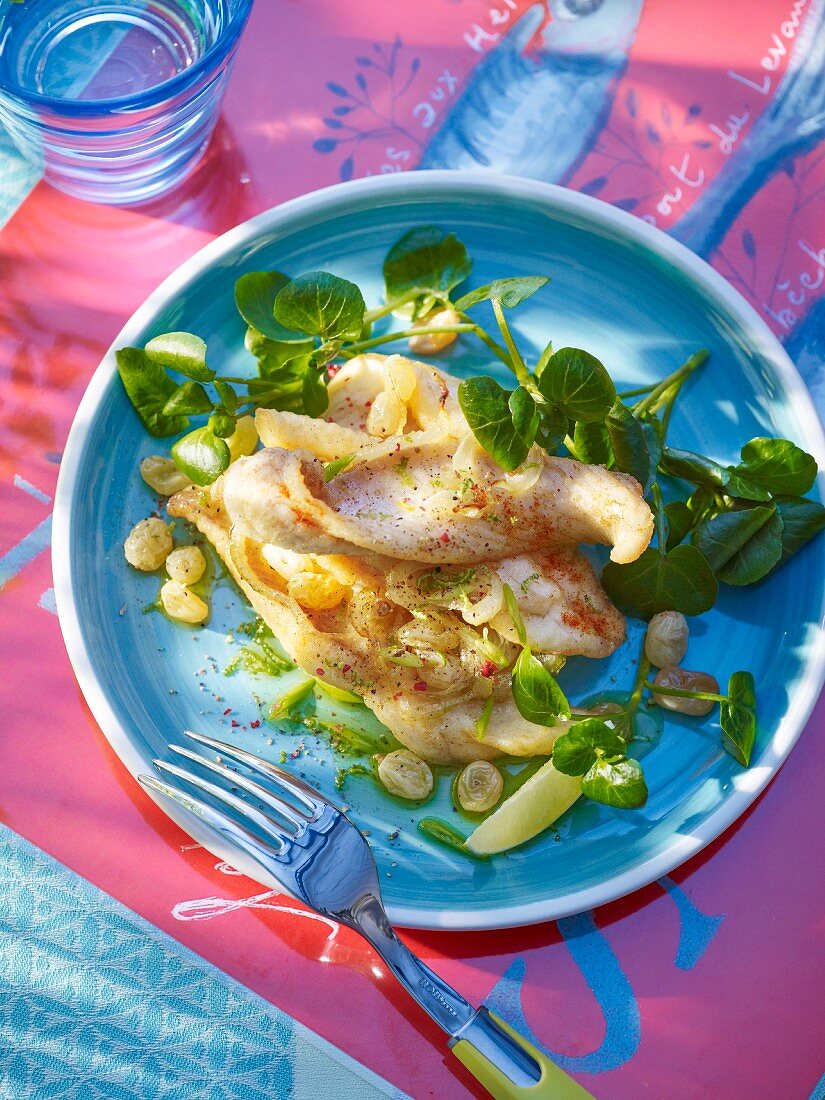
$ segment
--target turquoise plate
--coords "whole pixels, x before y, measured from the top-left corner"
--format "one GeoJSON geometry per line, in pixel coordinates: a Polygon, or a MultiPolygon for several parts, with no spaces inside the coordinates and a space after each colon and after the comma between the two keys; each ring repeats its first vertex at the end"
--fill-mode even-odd
{"type": "MultiPolygon", "coordinates": [[[[68,442],[56,497],[54,569],[60,620],[79,683],[101,728],[132,774],[152,771],[151,762],[187,727],[230,739],[297,770],[333,798],[346,801],[356,822],[370,834],[391,919],[403,925],[426,928],[493,928],[551,919],[593,907],[648,884],[699,851],[737,818],[776,772],[804,727],[823,681],[821,547],[808,546],[789,566],[752,592],[723,587],[715,611],[694,622],[686,666],[713,672],[721,683],[740,666],[753,670],[759,690],[759,734],[752,767],[745,771],[721,750],[717,723],[670,720],[644,761],[651,797],[642,812],[616,811],[581,800],[550,833],[489,863],[474,862],[426,839],[415,829],[418,817],[451,814],[445,782],[434,802],[418,811],[386,799],[367,778],[350,777],[342,795],[334,787],[336,757],[326,742],[296,735],[295,726],[249,725],[272,694],[272,682],[243,673],[222,675],[239,646],[226,636],[250,615],[238,593],[226,583],[218,585],[208,626],[197,631],[173,625],[160,615],[141,612],[157,596],[158,578],[138,575],[123,562],[122,542],[131,526],[156,504],[137,474],[138,461],[159,446],[145,434],[119,386],[111,349],[84,395],[68,442]]],[[[213,242],[168,278],[128,323],[112,347],[141,343],[164,331],[190,329],[208,340],[211,360],[231,375],[248,371],[253,361],[243,349],[243,327],[233,303],[233,283],[245,271],[273,267],[293,273],[326,268],[361,285],[370,304],[381,298],[381,262],[389,246],[409,227],[430,222],[454,231],[466,242],[474,261],[473,285],[504,275],[549,274],[554,282],[515,313],[518,336],[534,351],[551,338],[556,346],[583,346],[604,360],[616,380],[627,386],[660,379],[703,345],[713,358],[682,399],[671,429],[671,442],[731,462],[747,439],[765,433],[791,437],[823,461],[823,435],[808,394],[780,345],[757,315],[712,269],[659,231],[595,199],[553,186],[496,176],[427,172],[361,180],[307,195],[255,218],[213,242]]],[[[636,625],[626,645],[608,661],[570,660],[562,684],[574,698],[629,684],[640,636],[636,625]]],[[[443,362],[457,375],[491,365],[469,344],[443,362]]],[[[261,877],[238,852],[217,852],[254,876],[261,877]]],[[[179,823],[210,848],[195,821],[179,816],[179,823]]]]}

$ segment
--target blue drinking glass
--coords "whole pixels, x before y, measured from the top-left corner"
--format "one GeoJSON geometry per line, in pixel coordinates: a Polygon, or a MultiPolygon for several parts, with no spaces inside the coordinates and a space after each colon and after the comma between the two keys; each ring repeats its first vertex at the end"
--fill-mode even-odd
{"type": "Polygon", "coordinates": [[[39,165],[48,181],[61,190],[92,202],[135,205],[169,190],[191,172],[206,149],[216,121],[239,39],[254,0],[0,0],[0,121],[24,156],[39,165]]]}

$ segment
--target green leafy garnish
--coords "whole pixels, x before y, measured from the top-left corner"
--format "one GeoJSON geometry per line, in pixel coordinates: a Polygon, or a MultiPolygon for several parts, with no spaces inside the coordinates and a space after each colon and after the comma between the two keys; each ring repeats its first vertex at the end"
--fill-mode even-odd
{"type": "Polygon", "coordinates": [[[605,421],[605,425],[614,458],[612,468],[633,475],[644,489],[655,472],[658,460],[658,454],[651,455],[650,447],[656,444],[655,432],[651,431],[646,432],[644,426],[623,403],[617,400],[608,413],[605,421]]]}
{"type": "Polygon", "coordinates": [[[665,448],[662,453],[660,468],[666,474],[686,480],[696,485],[725,492],[731,496],[757,501],[766,501],[770,499],[770,493],[738,470],[731,467],[725,467],[707,457],[692,452],[670,448],[665,448]]]}
{"type": "Polygon", "coordinates": [[[385,258],[383,269],[387,302],[418,297],[444,300],[450,291],[469,276],[472,266],[465,246],[456,236],[432,225],[426,225],[411,230],[400,238],[392,247],[385,258]]]}
{"type": "Polygon", "coordinates": [[[601,719],[590,718],[572,725],[553,745],[553,765],[559,771],[572,776],[582,775],[582,792],[595,801],[619,808],[638,808],[646,803],[648,792],[641,764],[626,756],[627,742],[621,734],[601,719]]]}
{"type": "Polygon", "coordinates": [[[568,775],[584,775],[601,756],[610,758],[625,756],[627,746],[624,738],[615,730],[606,725],[604,721],[594,718],[590,718],[572,725],[567,732],[558,738],[553,745],[553,762],[556,769],[568,775]]]}
{"type": "Polygon", "coordinates": [[[525,647],[521,652],[512,670],[512,689],[513,697],[520,714],[528,721],[545,726],[554,726],[558,717],[570,717],[570,705],[554,677],[548,672],[537,658],[533,656],[529,648],[525,647]]]}
{"type": "Polygon", "coordinates": [[[560,407],[570,419],[583,422],[604,422],[616,400],[616,390],[611,378],[599,360],[587,352],[577,348],[563,348],[551,354],[543,363],[538,385],[540,392],[550,404],[560,407]]]}
{"type": "Polygon", "coordinates": [[[723,746],[743,767],[748,767],[755,741],[756,729],[756,707],[754,678],[750,672],[738,671],[732,674],[729,680],[727,701],[720,704],[720,722],[723,733],[723,746]]]}
{"type": "Polygon", "coordinates": [[[775,506],[771,504],[722,513],[701,523],[693,533],[693,543],[702,553],[718,578],[730,584],[740,586],[752,584],[766,576],[780,560],[783,548],[782,541],[783,521],[775,506]]]}
{"type": "Polygon", "coordinates": [[[127,395],[144,426],[153,436],[160,437],[176,434],[187,429],[189,421],[185,415],[165,413],[166,404],[178,388],[159,363],[148,356],[143,349],[128,347],[116,351],[117,369],[127,395]]]}
{"type": "Polygon", "coordinates": [[[641,764],[636,759],[628,758],[613,760],[602,758],[597,761],[582,778],[582,793],[593,800],[619,809],[635,809],[644,805],[648,797],[648,790],[641,764]]]}
{"type": "Polygon", "coordinates": [[[825,527],[825,507],[817,501],[796,497],[777,499],[775,503],[783,524],[782,535],[782,554],[779,565],[783,564],[803,547],[825,527]]]}
{"type": "Polygon", "coordinates": [[[469,425],[480,444],[505,471],[511,472],[524,462],[535,437],[539,422],[535,404],[527,391],[520,387],[515,391],[507,391],[490,377],[484,376],[463,380],[458,387],[458,401],[469,425]]]}
{"type": "Polygon", "coordinates": [[[236,307],[244,321],[260,335],[271,340],[289,344],[303,342],[306,338],[304,331],[297,332],[279,323],[274,316],[274,304],[279,293],[290,281],[289,277],[277,271],[259,271],[246,273],[237,279],[234,290],[236,307]]]}
{"type": "Polygon", "coordinates": [[[366,306],[360,290],[355,284],[331,274],[323,272],[310,272],[291,281],[279,291],[274,304],[274,318],[287,328],[320,337],[323,341],[338,340],[354,340],[359,337],[363,328],[366,306]]]}
{"type": "Polygon", "coordinates": [[[719,588],[710,564],[697,547],[685,543],[663,554],[659,548],[648,547],[636,561],[627,564],[607,563],[602,574],[602,583],[608,595],[620,610],[645,620],[662,611],[675,610],[689,616],[701,614],[713,606],[719,588]]]}
{"type": "Polygon", "coordinates": [[[576,459],[586,464],[596,464],[608,467],[613,464],[613,453],[610,436],[605,423],[578,421],[575,425],[572,440],[573,446],[570,451],[576,459]]]}
{"type": "Polygon", "coordinates": [[[484,301],[498,301],[503,308],[510,309],[514,308],[530,297],[550,281],[546,276],[527,276],[498,279],[466,294],[455,303],[455,308],[461,313],[484,301]]]}
{"type": "Polygon", "coordinates": [[[202,427],[179,439],[172,447],[172,456],[177,466],[197,485],[205,486],[210,484],[229,467],[231,457],[227,444],[207,427],[202,427]]]}
{"type": "Polygon", "coordinates": [[[186,332],[172,332],[154,337],[145,346],[145,353],[150,360],[200,382],[210,382],[215,376],[215,372],[206,365],[206,343],[199,336],[186,332]]]}
{"type": "Polygon", "coordinates": [[[222,406],[226,413],[231,415],[236,412],[238,405],[238,398],[236,392],[230,384],[217,378],[214,383],[217,392],[222,406]]]}
{"type": "Polygon", "coordinates": [[[206,391],[200,383],[188,380],[176,388],[165,404],[162,411],[165,416],[181,416],[196,415],[211,412],[213,404],[206,391]]]}
{"type": "Polygon", "coordinates": [[[817,475],[817,464],[814,458],[789,440],[758,437],[744,445],[741,451],[741,464],[734,469],[750,481],[773,494],[782,495],[801,496],[812,488],[817,475]]]}

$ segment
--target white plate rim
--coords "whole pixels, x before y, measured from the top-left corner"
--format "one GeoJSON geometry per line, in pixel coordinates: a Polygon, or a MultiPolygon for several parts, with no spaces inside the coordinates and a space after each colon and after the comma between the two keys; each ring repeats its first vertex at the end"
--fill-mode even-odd
{"type": "MultiPolygon", "coordinates": [[[[318,216],[335,209],[342,196],[360,195],[363,200],[380,199],[396,190],[423,194],[433,190],[512,197],[579,214],[638,243],[672,265],[713,299],[756,341],[760,354],[770,360],[787,391],[819,466],[825,465],[825,436],[805,384],[781,344],[758,313],[710,265],[661,230],[601,200],[554,184],[492,173],[465,174],[449,170],[430,170],[348,181],[320,189],[279,204],[217,237],[176,268],[127,321],[93,374],[78,407],[65,446],[55,493],[52,539],[53,578],[58,616],[68,654],[81,690],[100,729],[133,777],[152,771],[151,761],[138,750],[121,724],[95,674],[84,638],[73,584],[70,535],[72,503],[87,434],[115,371],[114,350],[131,342],[163,304],[225,254],[300,216],[318,216]]],[[[521,926],[566,917],[619,899],[668,874],[720,836],[755,800],[781,766],[804,729],[825,682],[825,646],[807,660],[804,675],[758,766],[736,776],[724,802],[701,821],[689,836],[675,836],[662,852],[596,884],[556,898],[486,910],[449,909],[435,913],[412,906],[388,905],[391,921],[405,927],[430,930],[486,930],[521,926]]],[[[204,844],[223,858],[229,858],[254,879],[275,885],[236,852],[204,844]]],[[[169,814],[189,832],[193,832],[190,818],[169,814]]],[[[156,796],[155,800],[168,815],[169,804],[156,796]]],[[[825,593],[819,623],[825,623],[825,593]]]]}

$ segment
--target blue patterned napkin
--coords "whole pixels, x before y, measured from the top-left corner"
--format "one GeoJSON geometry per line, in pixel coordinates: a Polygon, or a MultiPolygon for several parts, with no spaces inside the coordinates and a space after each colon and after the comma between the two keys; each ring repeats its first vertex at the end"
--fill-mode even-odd
{"type": "Polygon", "coordinates": [[[7,828],[0,826],[0,1093],[2,1100],[194,1100],[359,1100],[385,1097],[406,1100],[401,1092],[277,1008],[251,992],[7,828]]]}

